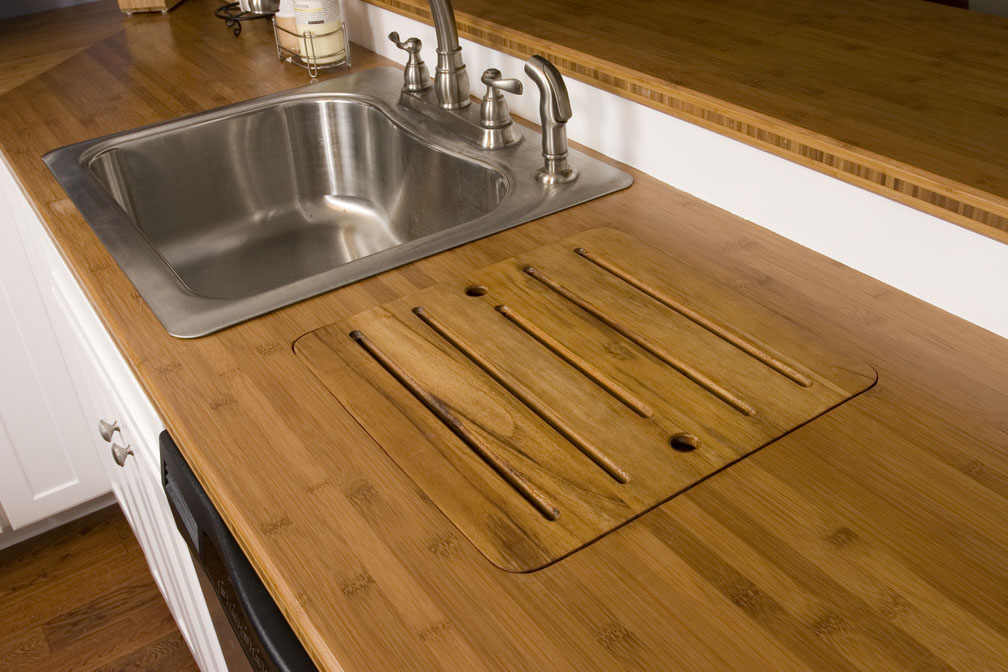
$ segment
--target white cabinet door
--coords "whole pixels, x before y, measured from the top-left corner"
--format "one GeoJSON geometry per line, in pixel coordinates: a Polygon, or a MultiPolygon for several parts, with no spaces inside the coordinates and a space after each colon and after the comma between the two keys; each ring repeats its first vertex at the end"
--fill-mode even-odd
{"type": "Polygon", "coordinates": [[[25,245],[23,232],[26,226],[41,226],[4,161],[0,158],[0,503],[12,527],[16,529],[71,508],[108,492],[110,484],[84,438],[87,421],[72,384],[34,272],[40,262],[25,245]]]}
{"type": "Polygon", "coordinates": [[[187,546],[175,527],[161,484],[158,438],[164,426],[74,279],[45,233],[37,241],[50,274],[48,303],[71,373],[90,421],[87,435],[92,453],[97,455],[107,474],[113,491],[143,550],[152,574],[202,672],[227,672],[187,546]],[[99,434],[99,420],[119,427],[107,441],[99,434]],[[119,464],[113,458],[113,444],[133,452],[119,464]]]}

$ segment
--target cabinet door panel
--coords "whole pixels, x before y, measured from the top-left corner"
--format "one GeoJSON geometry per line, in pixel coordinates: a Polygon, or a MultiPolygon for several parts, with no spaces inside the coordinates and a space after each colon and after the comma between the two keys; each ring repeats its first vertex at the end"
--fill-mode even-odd
{"type": "Polygon", "coordinates": [[[34,268],[40,264],[24,241],[26,226],[41,227],[5,165],[0,160],[0,426],[0,500],[12,527],[16,529],[78,505],[108,492],[108,481],[83,438],[87,424],[44,302],[34,268]]]}

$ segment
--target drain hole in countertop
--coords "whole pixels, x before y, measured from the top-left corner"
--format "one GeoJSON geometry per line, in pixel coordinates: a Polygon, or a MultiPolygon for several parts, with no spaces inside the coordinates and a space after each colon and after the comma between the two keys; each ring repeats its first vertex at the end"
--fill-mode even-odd
{"type": "Polygon", "coordinates": [[[693,434],[687,433],[679,433],[672,436],[669,442],[671,447],[677,451],[682,452],[690,452],[697,449],[701,446],[701,439],[693,434]]]}

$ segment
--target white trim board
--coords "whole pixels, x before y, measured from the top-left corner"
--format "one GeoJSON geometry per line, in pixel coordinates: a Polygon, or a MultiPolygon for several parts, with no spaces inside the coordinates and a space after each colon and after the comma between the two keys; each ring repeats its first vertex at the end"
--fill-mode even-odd
{"type": "MultiPolygon", "coordinates": [[[[566,79],[575,115],[568,124],[569,138],[630,165],[658,179],[1000,335],[1008,338],[1008,303],[987,288],[1008,286],[1008,245],[774,155],[570,78],[566,79]]],[[[435,40],[434,27],[358,0],[344,0],[349,35],[356,42],[390,59],[404,63],[404,55],[386,37],[394,29],[403,37],[417,36],[424,42],[422,57],[433,68],[435,40]]],[[[538,93],[524,73],[522,60],[462,39],[463,54],[475,94],[480,90],[479,77],[484,69],[495,66],[506,76],[524,79],[525,95],[507,97],[513,113],[538,122],[538,93]]]]}
{"type": "Polygon", "coordinates": [[[4,549],[85,516],[89,514],[109,506],[118,505],[111,491],[94,499],[21,528],[14,530],[7,528],[0,530],[0,550],[4,549]]]}

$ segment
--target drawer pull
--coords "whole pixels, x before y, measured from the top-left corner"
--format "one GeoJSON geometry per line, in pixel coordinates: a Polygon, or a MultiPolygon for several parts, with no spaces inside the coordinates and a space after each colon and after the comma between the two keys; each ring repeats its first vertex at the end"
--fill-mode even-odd
{"type": "Polygon", "coordinates": [[[127,457],[134,454],[134,453],[130,446],[128,445],[124,447],[118,444],[113,443],[111,447],[112,457],[118,466],[123,467],[125,464],[127,457]]]}
{"type": "Polygon", "coordinates": [[[102,439],[107,442],[111,442],[114,433],[121,430],[117,421],[113,421],[111,424],[100,418],[99,423],[99,432],[102,439]]]}

